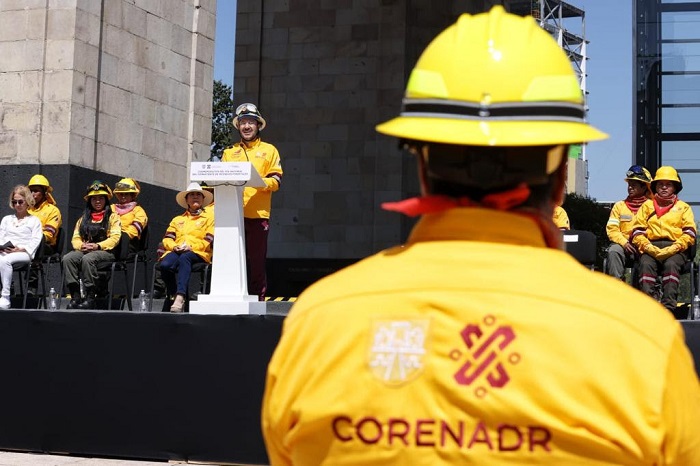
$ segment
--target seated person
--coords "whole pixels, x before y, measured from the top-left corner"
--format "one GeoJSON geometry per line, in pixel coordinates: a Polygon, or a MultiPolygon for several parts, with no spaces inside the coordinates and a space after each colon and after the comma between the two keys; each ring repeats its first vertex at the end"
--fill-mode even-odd
{"type": "Polygon", "coordinates": [[[570,224],[569,220],[568,215],[564,209],[560,206],[556,206],[554,210],[553,217],[552,219],[558,229],[565,231],[570,229],[570,224]]]}
{"type": "Polygon", "coordinates": [[[117,199],[118,203],[114,204],[114,208],[120,217],[122,232],[130,237],[130,252],[137,252],[141,235],[146,226],[148,221],[148,217],[145,211],[138,203],[137,198],[140,192],[140,184],[131,178],[122,178],[115,186],[113,192],[117,199]]]}
{"type": "Polygon", "coordinates": [[[28,208],[35,203],[30,190],[26,186],[20,185],[14,187],[9,196],[8,206],[16,212],[2,218],[0,222],[0,246],[11,242],[11,246],[4,248],[0,251],[0,279],[2,286],[2,290],[0,294],[0,309],[10,309],[10,292],[13,275],[13,264],[28,264],[34,257],[35,253],[41,242],[42,236],[42,229],[40,219],[28,213],[28,208]]]}
{"type": "Polygon", "coordinates": [[[650,185],[652,176],[644,166],[635,165],[629,168],[624,179],[627,183],[628,197],[614,204],[606,226],[607,235],[611,243],[607,251],[607,268],[604,272],[618,279],[623,279],[626,260],[634,258],[638,253],[636,248],[630,240],[630,235],[634,216],[643,203],[651,197],[650,185]]]}
{"type": "MultiPolygon", "coordinates": [[[[37,174],[32,176],[28,183],[28,187],[32,194],[34,201],[34,205],[29,208],[28,212],[39,219],[42,225],[44,238],[44,254],[49,255],[54,254],[60,246],[56,244],[58,232],[62,224],[62,216],[52,195],[53,189],[50,185],[49,180],[43,175],[37,174]]],[[[36,294],[38,279],[38,272],[33,269],[29,276],[28,293],[33,295],[36,294]]]]}
{"type": "Polygon", "coordinates": [[[99,277],[97,266],[99,262],[116,260],[113,249],[119,245],[121,234],[121,224],[119,215],[112,211],[109,201],[113,195],[110,187],[101,181],[96,180],[88,188],[84,197],[86,204],[82,217],[76,222],[71,243],[74,249],[63,257],[62,263],[65,283],[71,295],[67,309],[94,309],[96,304],[97,286],[99,277]],[[80,279],[83,281],[85,296],[81,296],[80,279]]]}
{"type": "Polygon", "coordinates": [[[204,208],[211,203],[213,196],[207,191],[202,189],[198,183],[190,183],[187,189],[177,194],[176,200],[179,205],[186,209],[184,213],[172,219],[163,238],[164,253],[160,265],[162,279],[165,283],[169,297],[173,299],[170,312],[183,312],[185,300],[188,295],[188,291],[192,265],[204,262],[211,263],[214,235],[214,217],[205,213],[204,208]]]}
{"type": "Polygon", "coordinates": [[[641,254],[639,261],[640,277],[640,286],[643,292],[655,297],[655,287],[659,268],[662,275],[662,295],[660,301],[669,311],[674,312],[676,308],[680,282],[681,270],[687,259],[686,251],[696,242],[696,229],[693,212],[688,204],[678,199],[677,195],[683,188],[682,182],[676,170],[670,166],[662,166],[657,171],[651,185],[652,199],[645,201],[635,215],[632,226],[632,241],[641,254]]]}

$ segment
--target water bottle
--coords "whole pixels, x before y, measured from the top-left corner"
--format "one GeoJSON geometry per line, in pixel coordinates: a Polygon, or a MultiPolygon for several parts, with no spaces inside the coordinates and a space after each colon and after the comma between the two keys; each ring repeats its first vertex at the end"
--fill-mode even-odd
{"type": "Polygon", "coordinates": [[[693,297],[692,306],[692,319],[695,320],[700,320],[700,296],[696,295],[693,297]]]}
{"type": "Polygon", "coordinates": [[[58,304],[58,297],[55,288],[51,287],[51,288],[49,292],[49,310],[53,311],[57,310],[58,304]]]}
{"type": "Polygon", "coordinates": [[[80,299],[85,299],[85,292],[84,283],[82,279],[79,279],[79,285],[80,295],[80,299]]]}
{"type": "Polygon", "coordinates": [[[147,294],[146,296],[145,290],[141,290],[139,296],[139,311],[142,312],[147,312],[148,310],[148,305],[147,294]]]}

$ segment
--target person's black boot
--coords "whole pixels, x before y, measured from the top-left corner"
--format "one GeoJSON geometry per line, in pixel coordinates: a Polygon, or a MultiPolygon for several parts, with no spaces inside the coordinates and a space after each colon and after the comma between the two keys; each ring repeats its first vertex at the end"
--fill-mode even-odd
{"type": "Polygon", "coordinates": [[[66,309],[78,309],[82,301],[80,294],[80,288],[78,284],[71,284],[73,285],[68,285],[68,289],[71,296],[71,300],[67,305],[66,309]]]}
{"type": "Polygon", "coordinates": [[[85,310],[89,309],[91,310],[96,309],[96,292],[91,288],[86,290],[86,298],[79,304],[78,308],[85,310]]]}
{"type": "Polygon", "coordinates": [[[78,306],[78,309],[87,310],[92,310],[96,309],[96,299],[93,297],[87,297],[86,299],[81,302],[78,306]]]}

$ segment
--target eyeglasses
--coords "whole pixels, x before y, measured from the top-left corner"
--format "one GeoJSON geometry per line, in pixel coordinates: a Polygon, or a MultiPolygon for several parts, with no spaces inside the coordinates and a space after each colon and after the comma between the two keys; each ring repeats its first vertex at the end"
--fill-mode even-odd
{"type": "Polygon", "coordinates": [[[25,203],[25,201],[23,200],[13,200],[11,201],[12,205],[21,205],[25,203]]]}
{"type": "Polygon", "coordinates": [[[250,113],[259,114],[259,112],[257,108],[254,104],[250,103],[245,103],[238,106],[235,112],[235,116],[239,116],[243,113],[250,113]]]}

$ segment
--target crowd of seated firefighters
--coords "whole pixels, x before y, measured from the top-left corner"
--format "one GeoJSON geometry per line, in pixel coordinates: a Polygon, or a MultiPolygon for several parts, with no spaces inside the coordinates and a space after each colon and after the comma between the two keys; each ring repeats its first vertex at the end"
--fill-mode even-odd
{"type": "MultiPolygon", "coordinates": [[[[141,190],[139,183],[131,178],[123,178],[112,188],[100,180],[93,181],[85,190],[85,206],[81,216],[77,219],[62,259],[63,282],[68,300],[67,309],[97,309],[100,304],[97,299],[106,295],[108,277],[97,268],[100,263],[116,260],[115,250],[124,234],[129,237],[129,252],[136,252],[148,223],[148,215],[137,199],[141,190]]],[[[214,223],[213,188],[203,189],[198,183],[191,183],[185,191],[177,193],[176,202],[186,210],[172,219],[159,246],[161,266],[158,270],[162,273],[166,295],[167,311],[182,312],[190,277],[191,265],[199,263],[211,263],[213,249],[214,223]]],[[[0,309],[11,308],[10,292],[13,262],[28,262],[33,259],[43,238],[44,256],[56,253],[61,246],[57,241],[62,224],[62,215],[56,204],[49,180],[42,174],[32,176],[27,185],[13,187],[8,204],[14,213],[3,220],[5,226],[0,235],[8,244],[14,240],[13,247],[0,250],[0,262],[8,264],[0,269],[4,271],[0,297],[0,309]],[[25,219],[35,221],[36,225],[28,223],[25,219]],[[26,231],[16,229],[27,225],[26,231]]],[[[38,272],[32,268],[26,290],[29,295],[37,295],[38,272]]]]}
{"type": "MultiPolygon", "coordinates": [[[[97,270],[100,263],[116,260],[114,251],[124,234],[129,236],[129,252],[136,252],[148,222],[148,216],[137,200],[140,190],[140,184],[132,178],[125,178],[117,182],[113,190],[99,179],[88,185],[84,198],[86,203],[83,215],[76,221],[71,241],[71,250],[63,258],[64,282],[70,296],[67,309],[97,309],[99,296],[104,294],[106,286],[104,275],[97,270]],[[116,203],[110,203],[113,197],[117,199],[116,203]]],[[[183,312],[192,266],[199,263],[211,263],[213,249],[214,229],[213,206],[207,208],[213,201],[213,193],[204,190],[198,183],[191,183],[186,190],[177,193],[176,202],[186,210],[172,219],[159,246],[160,274],[167,290],[167,310],[171,312],[183,312]]]]}
{"type": "MultiPolygon", "coordinates": [[[[624,279],[626,266],[636,262],[639,282],[634,284],[672,311],[676,308],[682,267],[690,258],[688,254],[696,239],[695,221],[691,207],[677,197],[684,185],[674,167],[661,166],[653,178],[645,167],[633,164],[625,174],[628,196],[613,205],[606,227],[607,235],[611,243],[607,250],[606,273],[619,279],[624,279]],[[656,283],[660,275],[660,288],[656,283]]],[[[98,179],[86,187],[84,214],[76,221],[68,250],[62,260],[64,281],[69,299],[67,309],[96,309],[98,296],[103,295],[106,288],[105,276],[96,269],[99,262],[115,260],[113,249],[119,244],[122,233],[130,237],[130,252],[135,252],[148,221],[148,216],[137,200],[140,190],[139,182],[131,178],[122,178],[113,189],[98,179]]],[[[154,294],[166,298],[165,310],[182,313],[187,296],[192,266],[198,263],[211,263],[213,250],[214,226],[213,188],[192,182],[186,190],[177,193],[176,201],[185,211],[171,220],[158,249],[157,259],[162,263],[155,279],[154,294]]],[[[62,217],[52,194],[53,190],[46,176],[37,174],[30,179],[25,188],[31,195],[27,202],[27,212],[40,220],[44,239],[44,254],[53,254],[60,245],[56,244],[57,234],[62,225],[62,217]]],[[[552,219],[556,227],[564,231],[570,228],[569,216],[561,206],[556,206],[552,219]]],[[[37,274],[31,273],[28,285],[28,294],[36,294],[37,274]]],[[[1,301],[0,307],[7,308],[9,302],[1,301]]],[[[12,193],[24,193],[17,186],[12,193]]],[[[3,288],[4,298],[10,291],[3,288]]],[[[12,207],[15,211],[19,200],[12,207]]]]}
{"type": "MultiPolygon", "coordinates": [[[[653,179],[649,170],[640,165],[633,165],[627,170],[624,180],[627,184],[627,197],[613,205],[606,227],[606,232],[610,242],[607,252],[605,273],[625,281],[625,268],[635,264],[638,272],[634,286],[661,302],[671,312],[677,307],[681,271],[685,263],[693,258],[689,257],[689,252],[696,239],[696,228],[693,212],[689,205],[677,197],[683,186],[682,181],[675,168],[668,166],[659,167],[653,179]]],[[[570,229],[569,217],[562,206],[555,206],[552,221],[562,232],[570,229]]]]}
{"type": "Polygon", "coordinates": [[[659,167],[653,179],[649,171],[644,166],[634,165],[627,171],[624,179],[627,183],[628,197],[614,204],[605,230],[611,243],[607,251],[606,273],[619,279],[624,279],[625,267],[636,262],[638,272],[637,283],[632,283],[648,295],[654,297],[673,313],[677,305],[681,271],[685,263],[690,260],[689,253],[696,240],[696,225],[691,207],[677,197],[684,186],[675,168],[668,166],[659,167]],[[656,283],[659,275],[661,280],[660,290],[656,283]]]}

